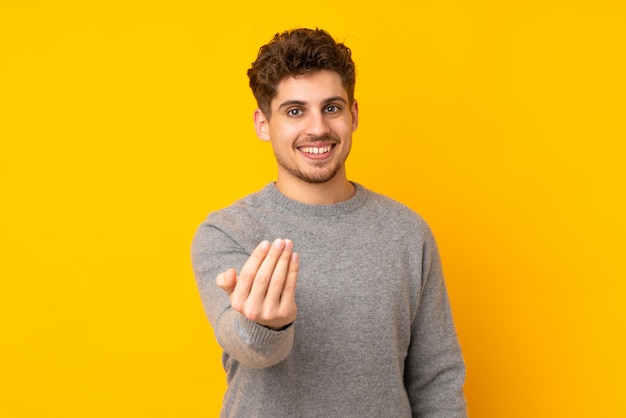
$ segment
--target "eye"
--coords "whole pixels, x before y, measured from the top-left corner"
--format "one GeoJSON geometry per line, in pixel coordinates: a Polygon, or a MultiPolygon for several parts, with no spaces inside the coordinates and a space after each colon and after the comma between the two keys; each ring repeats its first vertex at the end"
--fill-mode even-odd
{"type": "Polygon", "coordinates": [[[336,105],[329,105],[323,110],[327,113],[335,113],[339,111],[340,109],[340,107],[336,105]]]}
{"type": "Polygon", "coordinates": [[[289,116],[296,117],[302,115],[302,110],[297,108],[293,108],[288,110],[287,113],[289,116]]]}

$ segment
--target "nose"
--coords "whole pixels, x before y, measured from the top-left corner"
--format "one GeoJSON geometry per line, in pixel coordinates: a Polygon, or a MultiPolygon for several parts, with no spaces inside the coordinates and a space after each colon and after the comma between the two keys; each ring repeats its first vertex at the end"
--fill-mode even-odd
{"type": "Polygon", "coordinates": [[[330,132],[329,124],[322,112],[312,112],[309,117],[308,124],[306,128],[307,131],[306,134],[312,136],[321,136],[326,134],[330,132]]]}

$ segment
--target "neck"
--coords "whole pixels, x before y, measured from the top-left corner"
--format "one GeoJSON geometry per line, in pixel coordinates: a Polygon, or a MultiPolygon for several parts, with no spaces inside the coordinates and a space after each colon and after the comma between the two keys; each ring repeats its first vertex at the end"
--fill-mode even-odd
{"type": "Polygon", "coordinates": [[[339,173],[332,179],[323,183],[310,183],[300,180],[296,181],[283,179],[280,172],[276,184],[277,189],[286,196],[302,203],[316,205],[327,205],[345,201],[353,197],[356,191],[354,185],[347,180],[344,173],[339,173]]]}

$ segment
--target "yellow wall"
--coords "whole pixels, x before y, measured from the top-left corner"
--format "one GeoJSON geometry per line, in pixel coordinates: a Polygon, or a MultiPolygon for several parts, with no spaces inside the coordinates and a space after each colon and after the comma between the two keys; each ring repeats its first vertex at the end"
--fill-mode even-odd
{"type": "Polygon", "coordinates": [[[625,417],[625,260],[626,16],[624,1],[406,1],[322,3],[307,2],[111,1],[32,1],[3,1],[0,8],[0,416],[13,417],[215,417],[225,385],[217,346],[201,308],[189,262],[189,244],[195,229],[209,211],[223,206],[273,180],[276,171],[269,146],[256,139],[250,117],[254,108],[245,73],[258,48],[277,31],[296,26],[322,26],[353,48],[358,67],[357,95],[362,118],[348,168],[351,179],[405,202],[428,219],[439,241],[456,321],[468,368],[466,394],[473,417],[625,417]]]}

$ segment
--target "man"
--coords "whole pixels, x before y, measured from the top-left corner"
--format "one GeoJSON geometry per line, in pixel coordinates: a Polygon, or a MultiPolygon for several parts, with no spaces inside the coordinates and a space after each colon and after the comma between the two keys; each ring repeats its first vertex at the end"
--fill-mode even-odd
{"type": "Polygon", "coordinates": [[[466,417],[463,387],[465,370],[452,319],[436,245],[426,222],[408,208],[348,180],[345,165],[350,150],[352,134],[358,126],[358,105],[354,97],[355,73],[350,50],[322,30],[300,29],[277,34],[269,44],[262,47],[247,76],[259,107],[253,115],[258,138],[271,143],[279,167],[276,182],[218,212],[212,213],[197,231],[192,247],[193,265],[203,303],[217,339],[224,351],[222,361],[227,374],[228,388],[222,408],[222,416],[245,417],[466,417]]]}

